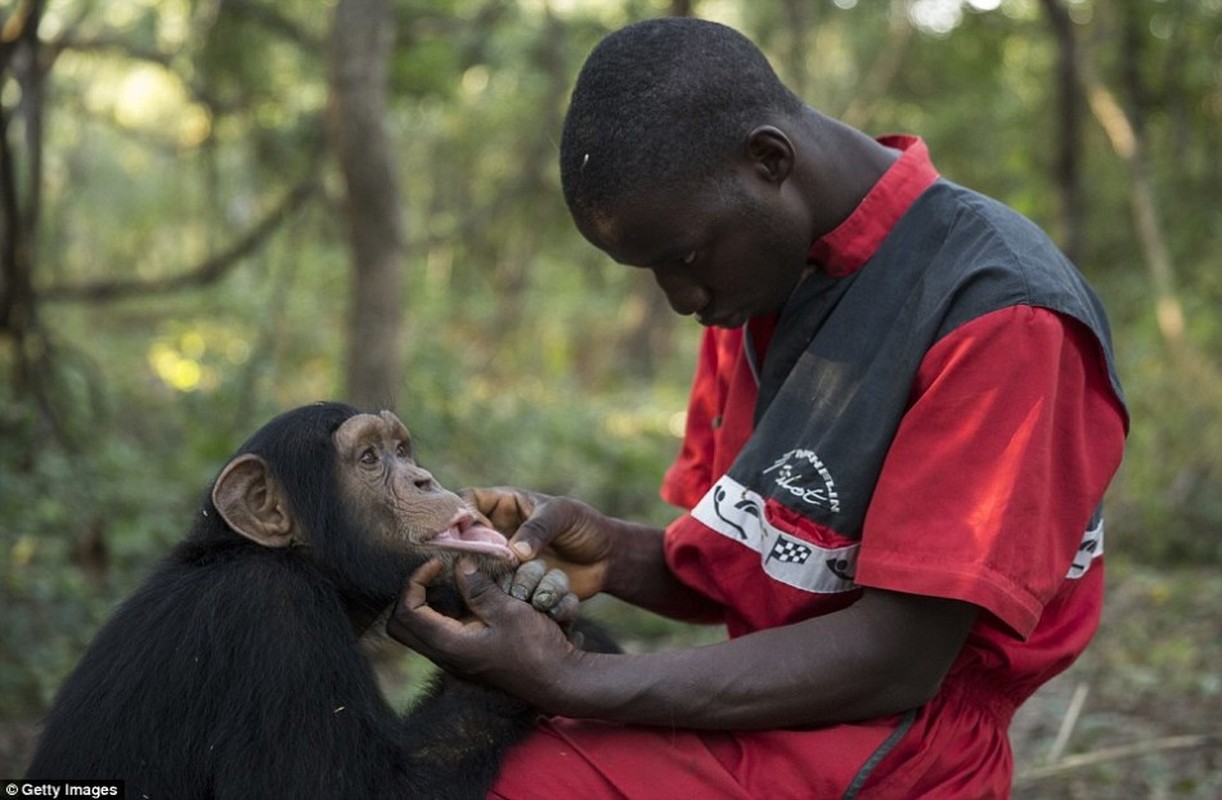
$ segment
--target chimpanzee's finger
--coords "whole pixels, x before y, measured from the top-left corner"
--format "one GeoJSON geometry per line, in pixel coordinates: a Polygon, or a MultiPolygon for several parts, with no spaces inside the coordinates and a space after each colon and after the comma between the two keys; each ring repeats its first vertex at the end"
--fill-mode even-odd
{"type": "Polygon", "coordinates": [[[557,603],[550,608],[547,612],[550,616],[560,624],[565,625],[571,622],[577,617],[580,607],[580,601],[577,595],[571,592],[563,595],[557,603]]]}
{"type": "Polygon", "coordinates": [[[532,606],[541,611],[549,611],[567,595],[570,594],[568,575],[562,570],[554,569],[547,572],[539,582],[531,598],[532,606]]]}
{"type": "Polygon", "coordinates": [[[513,576],[509,591],[512,596],[519,600],[528,601],[534,596],[541,581],[547,572],[547,563],[541,559],[537,559],[525,563],[518,567],[513,576]]]}

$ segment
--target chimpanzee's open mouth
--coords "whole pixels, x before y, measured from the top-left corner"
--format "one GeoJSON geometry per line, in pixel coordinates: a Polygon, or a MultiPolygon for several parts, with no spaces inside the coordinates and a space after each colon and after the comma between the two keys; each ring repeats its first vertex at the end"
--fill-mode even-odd
{"type": "Polygon", "coordinates": [[[449,523],[447,527],[423,543],[429,546],[453,551],[471,553],[511,561],[517,561],[517,557],[509,547],[506,537],[494,529],[485,525],[469,511],[461,509],[449,523]]]}

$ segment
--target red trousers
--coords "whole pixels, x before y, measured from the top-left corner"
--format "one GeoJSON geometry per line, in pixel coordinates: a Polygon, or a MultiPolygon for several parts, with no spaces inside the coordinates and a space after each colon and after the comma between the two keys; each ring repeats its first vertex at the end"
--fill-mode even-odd
{"type": "Polygon", "coordinates": [[[1012,774],[1012,758],[1006,733],[1012,708],[994,697],[970,696],[945,686],[943,692],[926,706],[902,716],[812,730],[717,732],[625,726],[593,721],[553,718],[542,720],[536,733],[511,751],[490,797],[511,800],[534,800],[626,798],[633,800],[705,800],[710,797],[737,800],[815,800],[845,797],[913,799],[918,798],[1007,798],[1012,774]]]}

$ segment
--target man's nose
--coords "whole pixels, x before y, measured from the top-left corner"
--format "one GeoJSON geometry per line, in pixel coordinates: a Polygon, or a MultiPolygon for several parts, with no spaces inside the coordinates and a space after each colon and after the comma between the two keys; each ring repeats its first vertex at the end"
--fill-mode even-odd
{"type": "Polygon", "coordinates": [[[690,315],[698,312],[706,306],[710,299],[708,294],[700,285],[688,280],[672,276],[663,276],[655,273],[655,279],[659,286],[665,294],[670,305],[675,312],[682,315],[690,315]]]}

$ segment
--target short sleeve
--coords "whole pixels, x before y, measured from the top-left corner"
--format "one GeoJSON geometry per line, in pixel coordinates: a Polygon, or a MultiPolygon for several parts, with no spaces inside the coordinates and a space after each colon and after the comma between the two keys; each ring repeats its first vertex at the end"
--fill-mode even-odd
{"type": "Polygon", "coordinates": [[[967,601],[984,608],[1022,639],[1032,632],[1045,606],[1061,587],[1089,521],[1121,460],[1128,419],[1112,388],[1101,347],[1090,330],[1077,321],[1042,308],[1019,306],[997,311],[967,323],[937,343],[924,358],[916,376],[907,411],[888,454],[865,520],[856,580],[861,585],[967,601]]]}

